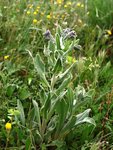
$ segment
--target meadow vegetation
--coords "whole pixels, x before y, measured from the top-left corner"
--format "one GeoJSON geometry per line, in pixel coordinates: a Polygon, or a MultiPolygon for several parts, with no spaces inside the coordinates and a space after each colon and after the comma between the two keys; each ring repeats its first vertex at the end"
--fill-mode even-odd
{"type": "Polygon", "coordinates": [[[113,21],[113,0],[108,0],[40,0],[0,0],[0,130],[0,150],[113,150],[113,101],[113,21]]]}

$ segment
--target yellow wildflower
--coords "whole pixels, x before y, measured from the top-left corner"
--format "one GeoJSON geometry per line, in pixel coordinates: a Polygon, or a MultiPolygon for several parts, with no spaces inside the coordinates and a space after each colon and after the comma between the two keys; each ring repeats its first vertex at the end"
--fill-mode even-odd
{"type": "Polygon", "coordinates": [[[76,6],[80,7],[81,5],[81,3],[77,3],[76,6]]]}
{"type": "Polygon", "coordinates": [[[112,34],[111,30],[107,30],[108,35],[112,35],[112,34]]]}
{"type": "Polygon", "coordinates": [[[37,15],[37,12],[36,11],[32,14],[37,15]]]}
{"type": "Polygon", "coordinates": [[[37,9],[40,9],[40,6],[37,6],[37,9]]]}
{"type": "Polygon", "coordinates": [[[67,8],[69,6],[65,5],[64,4],[64,8],[67,8]]]}
{"type": "Polygon", "coordinates": [[[27,13],[28,16],[30,13],[30,11],[25,12],[27,13]]]}
{"type": "Polygon", "coordinates": [[[66,60],[68,64],[71,64],[76,62],[75,58],[71,57],[72,56],[67,56],[66,60]]]}
{"type": "Polygon", "coordinates": [[[5,124],[5,127],[7,131],[10,131],[12,127],[12,124],[8,122],[8,123],[5,124]]]}
{"type": "Polygon", "coordinates": [[[51,19],[51,16],[49,15],[47,15],[47,19],[51,19]]]}
{"type": "Polygon", "coordinates": [[[4,60],[5,60],[9,58],[9,55],[5,55],[7,56],[4,56],[4,60]]]}
{"type": "Polygon", "coordinates": [[[60,4],[64,1],[62,0],[57,0],[57,3],[60,4]]]}
{"type": "Polygon", "coordinates": [[[36,20],[35,18],[33,21],[34,24],[37,24],[38,22],[37,18],[36,20]]]}

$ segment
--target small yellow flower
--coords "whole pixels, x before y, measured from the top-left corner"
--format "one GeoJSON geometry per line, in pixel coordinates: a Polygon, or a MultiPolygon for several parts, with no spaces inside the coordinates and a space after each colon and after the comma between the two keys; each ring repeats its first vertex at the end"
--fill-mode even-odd
{"type": "Polygon", "coordinates": [[[30,13],[30,11],[25,12],[27,13],[28,16],[30,13]]]}
{"type": "Polygon", "coordinates": [[[78,2],[76,5],[78,7],[82,6],[80,5],[82,4],[78,2]]]}
{"type": "Polygon", "coordinates": [[[9,58],[9,55],[5,55],[7,56],[4,56],[4,60],[5,60],[9,58]]]}
{"type": "Polygon", "coordinates": [[[40,9],[40,6],[37,6],[37,9],[40,9]]]}
{"type": "Polygon", "coordinates": [[[10,131],[12,127],[12,124],[8,122],[8,123],[5,124],[5,127],[7,131],[10,131]]]}
{"type": "Polygon", "coordinates": [[[57,0],[57,3],[60,4],[64,1],[62,0],[57,0]]]}
{"type": "Polygon", "coordinates": [[[71,57],[72,56],[67,56],[66,61],[68,64],[71,64],[76,62],[75,58],[71,57]]]}
{"type": "Polygon", "coordinates": [[[112,32],[109,30],[107,30],[108,35],[112,35],[112,32]]]}
{"type": "Polygon", "coordinates": [[[38,23],[38,20],[37,19],[33,19],[33,23],[36,24],[38,23]]]}
{"type": "Polygon", "coordinates": [[[37,12],[36,11],[32,14],[37,15],[37,12]]]}
{"type": "Polygon", "coordinates": [[[47,19],[51,19],[51,16],[49,15],[47,15],[47,19]]]}
{"type": "Polygon", "coordinates": [[[67,8],[69,6],[65,5],[64,4],[64,8],[67,8]]]}

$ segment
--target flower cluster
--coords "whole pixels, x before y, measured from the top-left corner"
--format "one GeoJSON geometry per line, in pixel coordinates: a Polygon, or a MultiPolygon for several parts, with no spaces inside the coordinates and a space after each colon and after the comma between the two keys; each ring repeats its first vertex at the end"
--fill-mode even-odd
{"type": "MultiPolygon", "coordinates": [[[[80,17],[75,17],[78,15],[77,12],[74,11],[78,9],[74,9],[78,7],[83,8],[84,6],[84,4],[82,3],[74,3],[70,0],[70,1],[58,0],[54,1],[52,0],[47,3],[44,3],[38,2],[37,5],[35,3],[31,4],[28,4],[26,10],[25,10],[28,17],[29,15],[29,19],[32,19],[32,24],[35,25],[43,25],[43,24],[47,25],[48,28],[50,24],[57,26],[56,25],[56,23],[61,23],[59,24],[67,25],[70,21],[71,20],[73,19],[73,23],[76,22],[76,24],[80,24],[83,25],[83,24],[80,17]],[[48,6],[51,8],[50,10],[48,7],[48,6]],[[73,13],[75,14],[73,17],[73,13]],[[52,5],[52,9],[51,7],[52,5]]],[[[74,37],[74,33],[72,31],[71,36],[72,38],[72,33],[74,37]]]]}
{"type": "Polygon", "coordinates": [[[44,37],[46,40],[50,40],[51,36],[51,32],[48,30],[43,34],[44,36],[44,37]]]}
{"type": "Polygon", "coordinates": [[[65,39],[73,39],[77,37],[76,32],[75,31],[70,29],[71,28],[66,28],[65,30],[64,28],[62,35],[64,38],[65,39]]]}

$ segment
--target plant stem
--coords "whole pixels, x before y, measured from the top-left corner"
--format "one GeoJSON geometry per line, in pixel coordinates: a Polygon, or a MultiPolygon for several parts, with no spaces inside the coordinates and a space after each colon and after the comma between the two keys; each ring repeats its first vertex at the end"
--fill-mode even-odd
{"type": "Polygon", "coordinates": [[[7,135],[7,139],[6,143],[5,150],[7,150],[9,139],[9,134],[10,132],[8,130],[7,135]]]}

